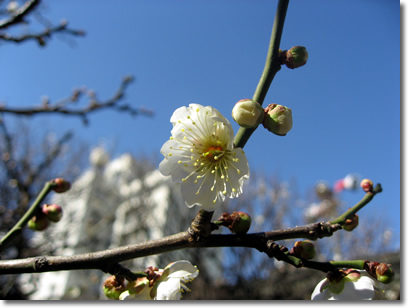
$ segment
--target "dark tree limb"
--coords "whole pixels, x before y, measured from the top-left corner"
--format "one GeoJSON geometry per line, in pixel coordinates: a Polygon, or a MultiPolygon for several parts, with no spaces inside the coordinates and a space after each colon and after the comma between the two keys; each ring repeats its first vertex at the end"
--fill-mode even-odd
{"type": "Polygon", "coordinates": [[[5,29],[9,27],[10,26],[23,22],[25,17],[40,4],[40,0],[29,0],[26,2],[7,18],[0,20],[0,29],[5,29]]]}

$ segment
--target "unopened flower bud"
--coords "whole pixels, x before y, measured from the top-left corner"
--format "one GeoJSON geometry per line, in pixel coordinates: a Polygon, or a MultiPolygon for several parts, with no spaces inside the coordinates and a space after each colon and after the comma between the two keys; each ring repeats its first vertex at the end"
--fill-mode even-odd
{"type": "Polygon", "coordinates": [[[251,223],[251,217],[246,213],[240,211],[236,212],[234,211],[231,215],[227,213],[223,213],[218,220],[223,223],[220,224],[227,227],[228,227],[232,233],[240,234],[244,234],[247,233],[250,227],[251,223]]]}
{"type": "Polygon", "coordinates": [[[231,227],[230,229],[233,233],[240,234],[246,234],[250,228],[251,224],[251,218],[247,213],[240,211],[236,212],[232,212],[234,213],[230,216],[233,218],[233,222],[231,227]]]}
{"type": "Polygon", "coordinates": [[[264,115],[264,110],[260,104],[250,99],[243,99],[238,101],[233,108],[232,112],[232,116],[235,121],[241,126],[246,128],[250,128],[257,127],[263,121],[264,115]]]}
{"type": "Polygon", "coordinates": [[[57,178],[51,181],[52,187],[53,190],[58,193],[62,193],[68,191],[71,187],[71,186],[70,182],[67,181],[62,178],[57,178]]]}
{"type": "Polygon", "coordinates": [[[358,226],[359,222],[359,218],[357,214],[354,214],[354,216],[345,220],[343,227],[344,230],[349,232],[353,230],[358,226]]]}
{"type": "Polygon", "coordinates": [[[283,51],[280,55],[282,64],[285,64],[288,68],[292,69],[300,67],[306,64],[306,63],[308,59],[308,53],[305,47],[301,46],[295,46],[290,49],[286,51],[283,51]]]}
{"type": "Polygon", "coordinates": [[[53,222],[59,222],[62,216],[62,207],[56,204],[44,204],[42,208],[42,212],[46,215],[49,220],[53,222]]]}
{"type": "Polygon", "coordinates": [[[42,213],[39,214],[34,216],[28,221],[28,227],[33,230],[37,231],[41,231],[45,230],[48,226],[49,222],[46,216],[42,213]]]}
{"type": "Polygon", "coordinates": [[[394,270],[392,269],[390,264],[381,263],[377,266],[376,271],[377,280],[381,282],[382,283],[386,284],[390,283],[393,279],[394,275],[394,270]]]}
{"type": "Polygon", "coordinates": [[[104,293],[107,297],[111,299],[118,300],[121,293],[125,291],[126,289],[125,285],[125,281],[123,277],[111,276],[103,283],[103,289],[104,293]]]}
{"type": "Polygon", "coordinates": [[[311,259],[315,257],[316,253],[314,243],[308,240],[305,240],[301,241],[297,241],[291,251],[295,256],[305,259],[311,259]]]}
{"type": "Polygon", "coordinates": [[[263,126],[271,132],[275,134],[280,136],[284,136],[291,130],[293,123],[292,117],[292,113],[291,109],[281,105],[275,104],[269,104],[265,109],[265,114],[263,122],[263,126]]]}
{"type": "Polygon", "coordinates": [[[366,193],[367,192],[372,192],[373,188],[373,182],[371,180],[367,179],[363,179],[360,184],[360,185],[366,193]]]}

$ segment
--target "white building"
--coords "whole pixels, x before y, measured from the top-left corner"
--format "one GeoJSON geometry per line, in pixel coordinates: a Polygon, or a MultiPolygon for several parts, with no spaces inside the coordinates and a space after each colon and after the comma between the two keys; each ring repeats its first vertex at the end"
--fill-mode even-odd
{"type": "MultiPolygon", "coordinates": [[[[181,197],[178,186],[172,182],[170,177],[164,177],[157,169],[143,174],[143,162],[139,162],[130,155],[125,154],[110,162],[106,153],[100,148],[95,148],[90,155],[91,168],[83,173],[72,185],[71,191],[61,194],[56,194],[52,202],[63,206],[63,217],[61,221],[53,225],[44,232],[38,232],[32,242],[34,246],[40,246],[49,255],[71,255],[97,251],[135,243],[141,243],[187,230],[192,220],[198,211],[198,208],[188,209],[181,197]]],[[[97,270],[76,270],[22,275],[20,281],[24,292],[31,293],[30,299],[44,300],[55,299],[106,299],[102,292],[102,283],[109,275],[97,270]]],[[[170,262],[184,259],[196,264],[198,257],[209,272],[221,273],[221,249],[200,249],[199,252],[193,249],[187,249],[182,251],[178,251],[131,260],[121,264],[135,271],[143,270],[148,266],[164,267],[170,262]]]]}

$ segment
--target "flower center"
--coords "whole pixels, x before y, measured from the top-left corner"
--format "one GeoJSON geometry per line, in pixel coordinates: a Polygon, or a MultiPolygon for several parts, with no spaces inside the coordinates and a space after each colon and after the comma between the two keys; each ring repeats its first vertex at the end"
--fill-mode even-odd
{"type": "Polygon", "coordinates": [[[203,153],[203,156],[212,162],[214,162],[218,160],[223,156],[225,152],[222,147],[218,146],[210,146],[207,150],[207,151],[203,153]]]}

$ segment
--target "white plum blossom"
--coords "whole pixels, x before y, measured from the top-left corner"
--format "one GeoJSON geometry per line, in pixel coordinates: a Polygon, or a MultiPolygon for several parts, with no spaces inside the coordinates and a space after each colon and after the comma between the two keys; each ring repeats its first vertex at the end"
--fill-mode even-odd
{"type": "Polygon", "coordinates": [[[153,284],[150,284],[148,279],[144,277],[136,280],[127,290],[120,294],[119,299],[122,300],[181,300],[181,293],[185,291],[190,291],[184,284],[190,282],[198,276],[199,270],[188,261],[183,260],[168,264],[164,269],[162,269],[154,272],[160,276],[153,284]]]}
{"type": "Polygon", "coordinates": [[[157,281],[153,289],[154,300],[179,300],[181,297],[181,293],[185,291],[190,291],[184,284],[190,282],[198,276],[199,272],[197,268],[187,261],[176,261],[178,262],[171,263],[164,269],[162,275],[157,281]]]}
{"type": "Polygon", "coordinates": [[[337,282],[331,282],[326,278],[319,282],[312,293],[311,300],[346,300],[350,301],[363,300],[370,300],[375,299],[381,294],[379,282],[370,276],[363,270],[352,270],[349,274],[337,282]]]}
{"type": "Polygon", "coordinates": [[[241,148],[234,148],[233,141],[233,130],[229,121],[217,110],[209,106],[204,106],[197,104],[191,104],[187,107],[183,107],[176,109],[170,120],[173,126],[170,139],[161,147],[161,152],[165,157],[159,167],[162,174],[172,176],[173,181],[181,183],[181,192],[188,208],[199,204],[204,210],[212,211],[225,200],[226,196],[233,198],[237,197],[241,194],[244,180],[249,178],[249,169],[247,159],[244,152],[241,148]]]}

